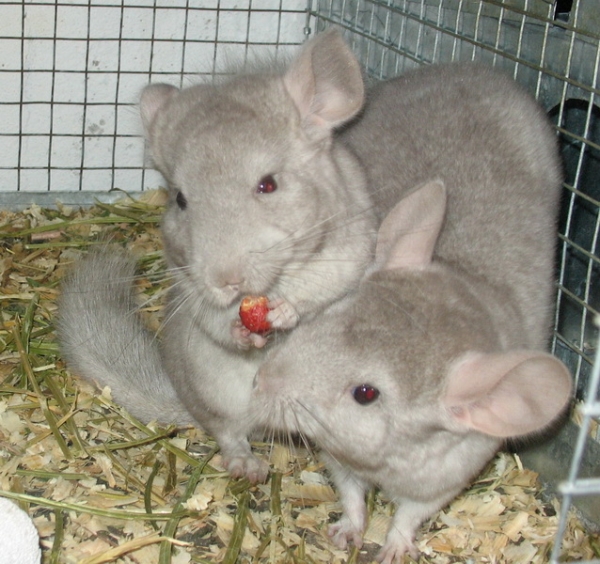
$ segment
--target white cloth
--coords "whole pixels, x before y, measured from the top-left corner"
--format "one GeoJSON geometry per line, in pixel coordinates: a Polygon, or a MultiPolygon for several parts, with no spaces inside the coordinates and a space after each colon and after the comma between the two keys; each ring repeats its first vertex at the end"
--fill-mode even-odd
{"type": "Polygon", "coordinates": [[[29,515],[23,511],[14,503],[8,499],[0,497],[0,564],[40,564],[41,558],[41,552],[38,533],[29,515]]]}

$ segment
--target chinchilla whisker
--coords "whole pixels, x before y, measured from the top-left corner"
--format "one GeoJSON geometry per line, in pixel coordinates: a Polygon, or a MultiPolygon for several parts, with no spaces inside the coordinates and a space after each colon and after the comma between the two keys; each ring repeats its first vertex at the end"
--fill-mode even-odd
{"type": "Polygon", "coordinates": [[[157,336],[170,322],[173,318],[184,305],[194,298],[193,293],[189,292],[183,292],[177,295],[176,301],[171,302],[171,306],[168,315],[162,320],[157,332],[157,336]]]}
{"type": "Polygon", "coordinates": [[[315,223],[308,228],[311,229],[320,229],[323,225],[338,219],[340,216],[347,215],[347,219],[343,222],[338,224],[333,224],[333,227],[336,228],[349,225],[355,221],[361,220],[363,215],[374,210],[374,205],[366,206],[362,203],[352,202],[349,206],[340,208],[337,212],[330,215],[319,222],[315,223]],[[353,210],[353,208],[356,208],[355,213],[350,214],[349,212],[353,210]]]}
{"type": "Polygon", "coordinates": [[[184,265],[180,266],[169,266],[167,269],[168,272],[174,273],[180,271],[184,271],[189,269],[192,267],[189,265],[184,265]]]}
{"type": "MultiPolygon", "coordinates": [[[[316,263],[327,263],[338,264],[342,263],[353,264],[361,263],[360,259],[356,260],[352,257],[346,257],[342,256],[338,257],[332,257],[322,258],[316,255],[315,258],[311,258],[311,262],[316,263]]],[[[302,264],[292,266],[286,265],[286,267],[293,271],[293,270],[302,271],[302,264]]]]}
{"type": "MultiPolygon", "coordinates": [[[[311,457],[315,458],[316,456],[315,451],[314,453],[314,448],[306,434],[298,423],[296,423],[296,429],[297,429],[295,433],[299,439],[302,445],[307,451],[311,457]]],[[[294,410],[293,412],[294,418],[296,418],[296,414],[294,410]]]]}
{"type": "MultiPolygon", "coordinates": [[[[329,447],[331,440],[329,439],[330,431],[326,425],[301,401],[297,400],[295,403],[310,415],[308,420],[304,420],[302,425],[298,422],[297,426],[298,430],[298,435],[302,441],[305,447],[312,457],[317,458],[314,449],[307,436],[307,430],[309,434],[316,435],[314,428],[311,423],[315,423],[325,431],[319,435],[321,437],[318,445],[320,449],[325,451],[333,459],[337,461],[336,457],[332,452],[329,447]]],[[[296,414],[293,410],[294,418],[298,419],[296,414]]]]}
{"type": "Polygon", "coordinates": [[[280,283],[278,291],[276,295],[270,295],[271,299],[278,297],[284,298],[285,300],[288,288],[303,288],[308,292],[312,293],[328,289],[330,283],[326,274],[314,273],[311,278],[304,276],[301,267],[295,269],[291,268],[287,270],[287,281],[280,283]]]}
{"type": "MultiPolygon", "coordinates": [[[[299,243],[306,242],[316,238],[322,238],[324,233],[323,228],[324,225],[331,224],[331,228],[324,232],[329,233],[349,226],[356,222],[364,223],[363,215],[373,211],[373,206],[366,207],[362,206],[358,213],[354,214],[341,222],[335,221],[341,216],[347,213],[348,209],[343,209],[313,224],[301,226],[281,240],[276,242],[271,246],[264,249],[255,249],[250,252],[257,254],[271,253],[276,250],[283,251],[296,248],[299,243]]],[[[373,236],[376,230],[372,229],[368,231],[358,231],[352,234],[360,240],[366,236],[373,236]]]]}
{"type": "Polygon", "coordinates": [[[139,303],[136,312],[139,312],[150,306],[154,303],[160,300],[162,297],[163,292],[158,292],[150,295],[142,294],[144,299],[139,303]]]}
{"type": "MultiPolygon", "coordinates": [[[[349,238],[357,237],[355,238],[359,241],[364,241],[366,236],[370,237],[375,235],[375,230],[371,230],[367,231],[356,231],[348,235],[349,238]]],[[[427,231],[427,226],[420,226],[419,228],[398,230],[398,232],[402,234],[417,233],[427,231]]],[[[302,235],[306,237],[305,241],[313,237],[319,235],[317,234],[307,233],[302,235]]],[[[351,223],[349,220],[346,225],[350,225],[351,223]]],[[[349,260],[346,256],[343,260],[349,260]]],[[[333,260],[329,258],[325,260],[333,260]]]]}
{"type": "MultiPolygon", "coordinates": [[[[304,230],[299,229],[294,233],[282,240],[277,242],[270,247],[262,250],[253,250],[252,253],[263,254],[271,254],[278,251],[281,252],[296,248],[299,244],[309,242],[314,239],[323,238],[323,233],[322,226],[328,222],[334,221],[330,218],[316,224],[310,226],[304,230]]],[[[348,235],[348,238],[356,237],[357,241],[363,241],[366,236],[369,237],[374,236],[375,230],[371,229],[367,231],[363,230],[354,232],[348,235]]],[[[349,220],[348,221],[333,225],[329,232],[351,225],[354,222],[349,220]]]]}
{"type": "Polygon", "coordinates": [[[266,417],[267,424],[266,434],[267,440],[265,441],[273,446],[276,441],[288,448],[296,458],[297,441],[293,440],[296,435],[304,448],[314,457],[313,448],[305,434],[299,430],[299,427],[293,401],[286,401],[285,405],[279,404],[269,406],[269,412],[266,417]],[[271,421],[280,421],[291,416],[295,421],[292,429],[289,428],[279,429],[268,423],[271,421]]]}
{"type": "MultiPolygon", "coordinates": [[[[308,420],[315,423],[325,431],[325,434],[327,434],[328,428],[326,424],[316,415],[312,409],[301,400],[296,400],[295,404],[301,407],[305,413],[307,413],[309,417],[308,420]]],[[[312,430],[306,420],[304,427],[310,431],[312,430]]],[[[298,421],[298,417],[295,411],[292,411],[295,420],[298,421]]],[[[303,428],[298,422],[298,428],[303,428]]]]}
{"type": "Polygon", "coordinates": [[[273,278],[277,279],[281,273],[285,268],[270,261],[267,261],[259,265],[256,265],[252,263],[249,263],[248,266],[253,271],[251,272],[253,280],[261,280],[265,279],[268,280],[273,278]]]}
{"type": "Polygon", "coordinates": [[[170,277],[175,278],[182,278],[178,275],[186,275],[186,273],[191,272],[192,272],[192,269],[190,265],[186,265],[184,266],[174,267],[170,267],[167,269],[167,273],[170,277]]]}
{"type": "Polygon", "coordinates": [[[138,305],[136,310],[131,310],[130,315],[136,314],[141,311],[150,306],[155,302],[162,299],[164,292],[172,289],[182,284],[182,280],[173,275],[173,271],[177,270],[181,271],[188,267],[177,269],[169,269],[160,273],[148,274],[139,274],[129,277],[125,277],[118,280],[119,281],[127,282],[134,286],[136,282],[148,279],[154,286],[165,282],[169,282],[169,285],[162,291],[156,292],[149,295],[142,292],[143,299],[138,305]]]}

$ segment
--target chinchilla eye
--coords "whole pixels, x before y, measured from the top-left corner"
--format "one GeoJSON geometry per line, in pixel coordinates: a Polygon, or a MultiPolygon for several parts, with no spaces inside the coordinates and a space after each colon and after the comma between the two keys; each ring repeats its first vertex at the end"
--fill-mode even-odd
{"type": "Polygon", "coordinates": [[[261,179],[256,188],[256,192],[260,194],[266,194],[274,192],[278,189],[277,183],[272,175],[267,175],[261,179]]]}
{"type": "Polygon", "coordinates": [[[188,203],[186,198],[182,192],[181,191],[177,191],[176,198],[176,202],[178,206],[181,210],[185,210],[187,207],[188,203]]]}
{"type": "Polygon", "coordinates": [[[363,384],[356,387],[352,390],[352,394],[356,402],[362,405],[367,405],[375,401],[379,397],[380,393],[378,389],[368,384],[363,384]]]}

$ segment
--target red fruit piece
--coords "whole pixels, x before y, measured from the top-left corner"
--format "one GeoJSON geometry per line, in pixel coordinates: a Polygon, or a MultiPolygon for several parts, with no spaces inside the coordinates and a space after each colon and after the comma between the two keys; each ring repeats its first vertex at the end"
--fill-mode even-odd
{"type": "Polygon", "coordinates": [[[271,330],[271,326],[266,317],[269,311],[268,305],[269,301],[267,297],[263,296],[247,296],[242,300],[239,311],[241,321],[244,326],[253,333],[264,334],[271,330]]]}

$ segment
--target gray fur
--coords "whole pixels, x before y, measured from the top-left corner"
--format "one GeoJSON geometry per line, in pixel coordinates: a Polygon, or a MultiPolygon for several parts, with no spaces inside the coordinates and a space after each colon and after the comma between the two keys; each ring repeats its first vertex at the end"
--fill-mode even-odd
{"type": "Polygon", "coordinates": [[[367,169],[368,185],[382,223],[374,266],[355,293],[291,334],[285,346],[271,351],[256,376],[253,402],[256,423],[286,432],[299,432],[321,447],[345,509],[340,521],[329,529],[333,541],[341,548],[351,541],[360,546],[366,522],[365,491],[377,484],[397,503],[397,510],[378,560],[385,563],[400,562],[407,551],[416,557],[414,537],[419,524],[456,496],[488,461],[506,437],[529,434],[546,426],[562,411],[570,395],[571,379],[565,366],[545,351],[550,327],[556,214],[561,181],[555,136],[541,109],[513,80],[488,68],[467,63],[420,69],[378,86],[369,96],[363,117],[344,132],[341,138],[353,148],[367,169]],[[380,396],[365,406],[355,401],[355,391],[362,383],[378,388],[380,396]]]}
{"type": "Polygon", "coordinates": [[[228,349],[246,348],[253,343],[230,326],[237,318],[239,303],[245,294],[263,294],[282,303],[269,315],[276,328],[290,329],[354,287],[370,259],[374,241],[375,220],[364,185],[364,173],[351,153],[341,144],[332,142],[332,128],[358,113],[364,98],[359,66],[337,34],[327,34],[308,43],[284,75],[256,74],[242,75],[220,85],[198,85],[179,92],[162,84],[148,87],[142,95],[141,110],[154,161],[170,184],[171,203],[162,222],[166,256],[179,285],[178,294],[189,301],[188,308],[203,311],[198,321],[206,335],[228,349]],[[256,187],[266,175],[273,175],[279,188],[271,194],[256,194],[256,187]],[[187,208],[183,210],[174,203],[178,193],[187,199],[187,208]],[[321,69],[320,60],[333,58],[333,63],[321,69]],[[339,96],[340,89],[353,95],[339,96]]]}
{"type": "Polygon", "coordinates": [[[355,116],[362,106],[364,90],[359,65],[339,35],[328,32],[307,43],[284,74],[262,73],[241,75],[217,85],[197,85],[180,91],[163,83],[145,88],[139,108],[155,164],[169,183],[169,205],[162,222],[165,256],[173,276],[160,348],[142,328],[127,290],[127,268],[107,250],[80,264],[64,285],[60,308],[60,339],[67,362],[80,375],[103,386],[109,385],[118,401],[145,420],[184,421],[191,419],[217,438],[227,466],[233,476],[246,475],[252,482],[266,478],[267,466],[252,455],[246,436],[248,432],[247,412],[253,378],[261,360],[266,340],[243,329],[237,311],[244,294],[267,295],[274,307],[269,316],[275,331],[270,347],[285,339],[285,331],[306,320],[356,287],[372,257],[375,240],[376,220],[365,186],[364,172],[354,155],[333,137],[333,129],[355,116]],[[279,186],[273,193],[257,193],[257,184],[271,174],[279,186]],[[188,414],[178,405],[162,401],[163,392],[171,399],[174,386],[188,414]]]}
{"type": "Polygon", "coordinates": [[[133,415],[145,422],[156,420],[168,424],[188,425],[196,423],[181,402],[163,368],[155,335],[148,330],[137,313],[138,305],[132,282],[135,271],[135,262],[123,252],[112,249],[92,252],[62,281],[57,327],[62,353],[70,369],[102,387],[109,386],[115,401],[127,407],[133,415]]]}
{"type": "Polygon", "coordinates": [[[553,269],[557,208],[562,178],[555,135],[542,109],[523,88],[501,72],[486,66],[469,62],[423,68],[382,84],[369,92],[367,109],[361,121],[342,135],[342,139],[354,149],[368,169],[368,185],[381,220],[400,198],[425,181],[437,178],[444,180],[448,194],[447,216],[452,223],[442,234],[435,248],[435,258],[458,265],[473,277],[482,276],[501,292],[514,292],[513,310],[506,313],[510,323],[519,315],[524,326],[522,346],[545,347],[550,330],[554,281],[553,269]]]}

